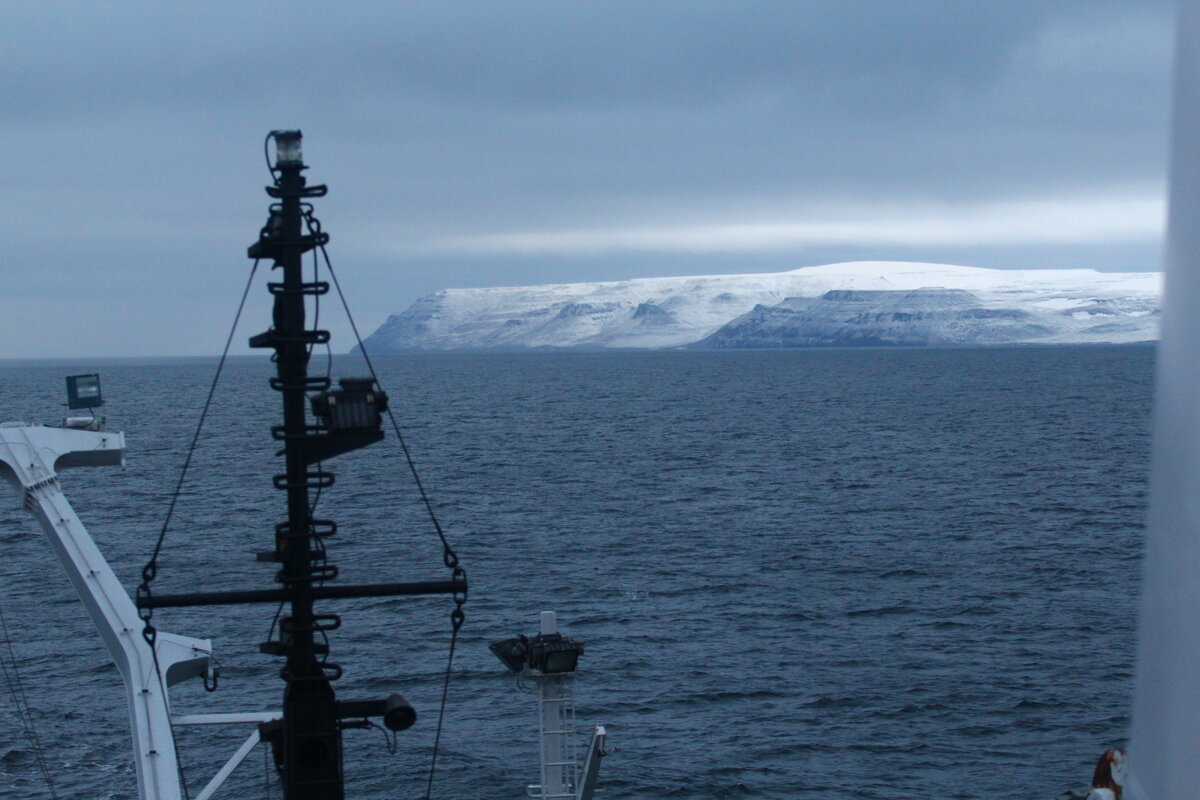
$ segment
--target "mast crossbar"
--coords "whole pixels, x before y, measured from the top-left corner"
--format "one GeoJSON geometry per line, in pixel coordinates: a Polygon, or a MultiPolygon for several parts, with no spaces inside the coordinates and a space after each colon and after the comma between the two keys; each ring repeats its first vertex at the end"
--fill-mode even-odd
{"type": "MultiPolygon", "coordinates": [[[[366,597],[413,596],[464,593],[468,588],[466,580],[453,579],[441,581],[313,587],[307,591],[312,599],[342,599],[366,597]]],[[[241,590],[218,592],[160,595],[138,598],[137,602],[138,608],[153,608],[244,604],[281,602],[290,599],[293,593],[287,589],[270,589],[266,590],[241,590]]]]}

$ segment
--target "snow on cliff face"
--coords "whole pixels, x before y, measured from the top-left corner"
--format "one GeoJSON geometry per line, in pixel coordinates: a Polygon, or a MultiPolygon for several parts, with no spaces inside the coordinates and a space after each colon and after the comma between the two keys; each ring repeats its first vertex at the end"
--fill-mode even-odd
{"type": "Polygon", "coordinates": [[[628,281],[478,289],[447,289],[420,299],[405,311],[391,317],[365,341],[372,351],[557,348],[768,347],[872,344],[900,345],[1101,342],[1131,342],[1157,339],[1160,273],[1103,273],[1092,270],[999,270],[946,265],[896,262],[855,262],[804,268],[782,273],[636,279],[628,281]]]}

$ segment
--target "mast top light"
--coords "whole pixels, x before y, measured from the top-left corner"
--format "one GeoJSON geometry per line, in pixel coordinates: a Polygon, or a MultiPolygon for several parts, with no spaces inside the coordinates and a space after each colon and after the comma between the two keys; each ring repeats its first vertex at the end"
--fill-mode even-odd
{"type": "Polygon", "coordinates": [[[275,140],[276,148],[276,167],[302,165],[301,145],[302,135],[300,130],[273,130],[270,135],[275,140]]]}

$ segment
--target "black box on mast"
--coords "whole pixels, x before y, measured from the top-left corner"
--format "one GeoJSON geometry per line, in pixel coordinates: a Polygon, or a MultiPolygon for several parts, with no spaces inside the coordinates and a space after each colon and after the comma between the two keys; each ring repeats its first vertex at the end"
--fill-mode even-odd
{"type": "Polygon", "coordinates": [[[349,431],[378,430],[381,425],[381,415],[387,408],[387,395],[376,388],[374,378],[342,378],[339,382],[341,389],[319,393],[312,398],[312,411],[330,431],[349,431]]]}

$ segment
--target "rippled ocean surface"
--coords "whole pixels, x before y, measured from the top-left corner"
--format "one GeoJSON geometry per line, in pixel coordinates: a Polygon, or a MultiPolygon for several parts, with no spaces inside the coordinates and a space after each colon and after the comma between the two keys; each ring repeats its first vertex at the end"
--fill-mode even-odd
{"type": "MultiPolygon", "coordinates": [[[[600,772],[606,798],[1048,798],[1085,784],[1102,749],[1124,741],[1131,690],[1136,587],[1149,451],[1148,430],[1154,351],[1150,346],[1066,348],[397,356],[376,361],[440,516],[468,569],[473,588],[457,656],[434,798],[518,798],[537,777],[536,708],[488,651],[487,642],[536,629],[538,610],[556,609],[565,632],[587,643],[575,684],[580,728],[604,722],[612,749],[600,772]]],[[[33,520],[14,493],[0,499],[0,598],[43,742],[63,797],[132,798],[134,787],[120,680],[33,520]]],[[[133,587],[159,527],[216,360],[0,365],[0,417],[52,421],[60,413],[65,373],[101,371],[112,428],[128,433],[127,468],[67,471],[65,490],[127,587],[133,587]]],[[[156,592],[269,586],[275,567],[254,562],[283,515],[269,428],[277,412],[266,359],[235,359],[228,365],[163,553],[156,592]]],[[[421,715],[390,756],[378,731],[346,732],[347,797],[412,798],[423,796],[449,632],[448,599],[341,601],[344,627],[332,636],[332,658],[347,668],[337,691],[345,698],[404,693],[421,715]]],[[[442,578],[440,551],[393,440],[329,462],[340,479],[320,500],[320,511],[342,525],[330,549],[345,582],[442,578]]],[[[224,674],[218,693],[187,683],[172,690],[177,711],[265,710],[279,704],[278,660],[258,654],[273,608],[243,607],[158,611],[160,628],[213,639],[224,674]]],[[[48,797],[7,692],[0,696],[0,797],[48,797]]],[[[193,796],[249,731],[183,729],[178,740],[193,796]]],[[[262,751],[241,766],[218,798],[278,797],[262,751]]],[[[359,362],[341,356],[334,375],[361,374],[359,362]]]]}

